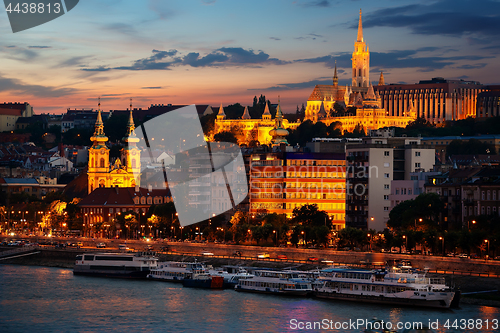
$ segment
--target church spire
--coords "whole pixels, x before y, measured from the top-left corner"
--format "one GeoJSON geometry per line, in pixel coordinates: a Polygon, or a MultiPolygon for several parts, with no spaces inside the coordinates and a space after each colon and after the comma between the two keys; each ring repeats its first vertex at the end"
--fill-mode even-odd
{"type": "Polygon", "coordinates": [[[95,125],[95,129],[94,136],[104,136],[104,127],[101,114],[100,103],[100,96],[98,99],[98,112],[97,119],[95,125]]]}
{"type": "Polygon", "coordinates": [[[333,83],[334,87],[337,87],[338,85],[337,67],[336,60],[335,61],[335,66],[334,70],[333,83]]]}
{"type": "Polygon", "coordinates": [[[363,42],[363,38],[362,21],[362,12],[360,8],[359,17],[358,29],[357,38],[357,42],[363,42]]]}
{"type": "Polygon", "coordinates": [[[95,125],[95,130],[93,136],[92,135],[91,140],[93,143],[93,148],[97,149],[102,147],[106,147],[104,142],[108,141],[108,139],[105,134],[104,131],[104,126],[101,113],[100,104],[100,98],[99,96],[98,111],[97,117],[95,125]]]}
{"type": "Polygon", "coordinates": [[[127,132],[126,137],[130,137],[131,136],[135,137],[135,126],[133,118],[132,103],[132,98],[130,98],[130,106],[129,119],[127,127],[127,132]]]}
{"type": "Polygon", "coordinates": [[[381,71],[379,80],[378,84],[379,86],[381,85],[385,85],[385,81],[384,79],[383,72],[381,71]]]}
{"type": "Polygon", "coordinates": [[[226,116],[224,112],[224,109],[222,103],[220,105],[219,111],[217,115],[217,119],[222,120],[226,118],[226,116]]]}

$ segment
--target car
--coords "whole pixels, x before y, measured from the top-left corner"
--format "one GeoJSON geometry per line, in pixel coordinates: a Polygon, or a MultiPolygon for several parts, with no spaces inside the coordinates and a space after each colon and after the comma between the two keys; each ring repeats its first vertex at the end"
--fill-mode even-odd
{"type": "Polygon", "coordinates": [[[214,256],[214,253],[206,251],[204,251],[200,253],[202,254],[200,255],[205,256],[214,256]]]}
{"type": "Polygon", "coordinates": [[[75,243],[78,244],[75,246],[79,247],[83,247],[83,242],[79,242],[75,243]]]}
{"type": "Polygon", "coordinates": [[[453,253],[447,253],[446,256],[449,257],[455,257],[455,254],[453,253]]]}
{"type": "Polygon", "coordinates": [[[235,251],[233,254],[233,256],[236,256],[241,257],[242,255],[241,251],[235,251]]]}
{"type": "Polygon", "coordinates": [[[278,254],[277,259],[283,260],[287,260],[288,259],[286,255],[279,255],[278,254]]]}
{"type": "Polygon", "coordinates": [[[266,258],[270,258],[270,257],[269,253],[259,253],[257,256],[257,258],[262,259],[266,258]]]}
{"type": "Polygon", "coordinates": [[[145,251],[152,251],[153,250],[153,246],[148,244],[148,246],[147,244],[144,248],[145,251]]]}
{"type": "Polygon", "coordinates": [[[460,258],[467,258],[470,256],[466,255],[468,254],[462,253],[457,256],[460,258]]]}
{"type": "Polygon", "coordinates": [[[96,248],[106,248],[106,244],[101,242],[102,243],[97,243],[96,246],[96,248]]]}
{"type": "Polygon", "coordinates": [[[319,258],[315,257],[310,257],[306,260],[308,261],[317,262],[319,261],[319,258]]]}
{"type": "Polygon", "coordinates": [[[119,250],[123,250],[124,251],[129,250],[129,247],[125,244],[119,244],[118,247],[119,250]]]}
{"type": "Polygon", "coordinates": [[[326,264],[333,264],[333,261],[331,260],[329,260],[325,258],[324,258],[320,260],[321,263],[326,264]]]}

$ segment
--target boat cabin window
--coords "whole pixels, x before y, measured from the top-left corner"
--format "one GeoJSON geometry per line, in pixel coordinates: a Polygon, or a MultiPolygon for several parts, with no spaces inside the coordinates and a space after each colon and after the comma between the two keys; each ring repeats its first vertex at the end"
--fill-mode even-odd
{"type": "Polygon", "coordinates": [[[97,256],[96,255],[95,260],[101,260],[118,261],[133,261],[133,257],[129,256],[125,257],[115,256],[97,256]]]}
{"type": "Polygon", "coordinates": [[[94,259],[94,255],[84,255],[84,260],[88,260],[93,261],[94,259]]]}
{"type": "Polygon", "coordinates": [[[76,258],[77,261],[81,261],[83,257],[82,255],[77,255],[76,258]]]}

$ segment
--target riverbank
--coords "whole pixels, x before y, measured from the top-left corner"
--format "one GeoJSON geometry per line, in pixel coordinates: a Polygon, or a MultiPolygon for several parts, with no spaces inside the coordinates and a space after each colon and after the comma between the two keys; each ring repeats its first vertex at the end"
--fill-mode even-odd
{"type": "MultiPolygon", "coordinates": [[[[470,304],[486,306],[500,307],[500,278],[456,275],[444,274],[448,283],[459,288],[463,294],[461,302],[465,304],[470,304]],[[480,293],[475,292],[489,291],[496,290],[496,292],[480,293]]],[[[299,270],[308,270],[327,266],[316,263],[297,263],[285,261],[269,261],[234,258],[227,258],[193,255],[169,253],[158,253],[159,261],[202,261],[215,267],[229,265],[251,267],[281,269],[292,268],[299,270]]],[[[62,250],[50,248],[41,248],[39,253],[0,261],[0,264],[9,264],[35,266],[55,267],[72,269],[76,255],[85,251],[81,249],[72,249],[62,250]]],[[[104,252],[99,249],[85,249],[86,252],[104,252]]],[[[444,276],[441,274],[431,274],[431,276],[435,275],[444,276]]]]}

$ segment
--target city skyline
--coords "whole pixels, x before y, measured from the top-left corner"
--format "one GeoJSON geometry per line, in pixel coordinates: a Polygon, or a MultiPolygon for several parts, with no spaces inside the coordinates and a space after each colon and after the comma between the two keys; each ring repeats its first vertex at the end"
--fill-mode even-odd
{"type": "Polygon", "coordinates": [[[379,73],[383,70],[386,83],[412,83],[438,76],[447,78],[479,81],[484,84],[496,84],[500,64],[495,63],[500,44],[494,39],[498,33],[498,15],[500,3],[493,1],[435,1],[422,4],[415,1],[394,2],[390,1],[354,1],[342,4],[331,1],[274,1],[233,2],[217,0],[211,1],[163,2],[116,1],[104,3],[85,1],[66,15],[40,26],[15,34],[11,32],[6,13],[0,27],[3,37],[0,47],[0,58],[3,64],[0,74],[0,93],[4,101],[30,102],[36,113],[62,113],[68,108],[97,108],[97,97],[101,96],[102,110],[125,109],[133,97],[134,107],[147,107],[151,104],[251,104],[253,96],[263,94],[274,103],[280,94],[284,112],[295,112],[295,105],[305,104],[315,84],[331,84],[334,62],[338,65],[339,85],[351,84],[351,56],[355,39],[360,7],[363,12],[364,39],[370,48],[371,82],[377,82],[379,73]]]}

